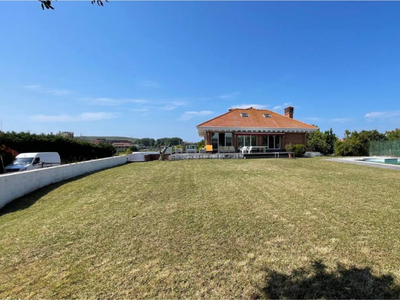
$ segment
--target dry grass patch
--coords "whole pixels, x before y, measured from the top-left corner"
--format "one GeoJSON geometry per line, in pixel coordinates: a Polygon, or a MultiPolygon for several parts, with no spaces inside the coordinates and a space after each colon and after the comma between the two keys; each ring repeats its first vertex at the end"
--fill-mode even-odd
{"type": "Polygon", "coordinates": [[[41,298],[249,298],[267,297],[280,298],[320,297],[331,298],[349,295],[377,298],[398,298],[400,251],[399,235],[400,221],[399,208],[400,172],[324,161],[320,159],[270,160],[205,160],[130,164],[100,172],[72,181],[42,189],[9,205],[0,217],[0,297],[41,298]],[[368,290],[368,294],[357,294],[361,286],[368,290]],[[324,285],[328,287],[329,293],[323,294],[324,285]],[[348,286],[340,287],[346,281],[348,286]]]}

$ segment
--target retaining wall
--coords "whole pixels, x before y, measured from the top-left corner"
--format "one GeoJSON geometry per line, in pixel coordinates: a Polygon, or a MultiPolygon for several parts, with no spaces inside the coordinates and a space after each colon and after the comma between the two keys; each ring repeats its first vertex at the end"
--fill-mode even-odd
{"type": "Polygon", "coordinates": [[[0,175],[0,209],[8,203],[20,197],[47,185],[65,180],[95,171],[101,170],[121,165],[127,163],[128,157],[126,156],[119,156],[115,157],[93,160],[53,167],[15,173],[0,175]]]}

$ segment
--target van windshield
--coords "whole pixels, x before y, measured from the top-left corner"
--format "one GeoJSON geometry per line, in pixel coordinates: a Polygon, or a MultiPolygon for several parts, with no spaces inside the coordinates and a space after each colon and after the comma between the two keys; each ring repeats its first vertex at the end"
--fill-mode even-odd
{"type": "Polygon", "coordinates": [[[34,158],[18,158],[14,160],[13,165],[27,165],[31,163],[32,163],[33,159],[34,158]]]}

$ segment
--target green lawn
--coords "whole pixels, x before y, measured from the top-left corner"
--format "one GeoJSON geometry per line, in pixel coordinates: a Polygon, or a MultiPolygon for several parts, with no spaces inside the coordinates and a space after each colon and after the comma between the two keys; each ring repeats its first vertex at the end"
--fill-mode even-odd
{"type": "Polygon", "coordinates": [[[0,298],[219,298],[350,298],[400,298],[400,172],[396,171],[324,161],[320,159],[268,159],[264,160],[205,160],[135,163],[92,174],[82,178],[48,187],[16,201],[0,212],[0,298]]]}

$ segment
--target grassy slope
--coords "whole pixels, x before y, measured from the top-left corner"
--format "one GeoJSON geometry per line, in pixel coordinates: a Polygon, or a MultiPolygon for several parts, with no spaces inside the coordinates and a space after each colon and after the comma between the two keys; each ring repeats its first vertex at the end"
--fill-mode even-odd
{"type": "Polygon", "coordinates": [[[186,297],[229,298],[262,296],[262,289],[267,286],[266,279],[269,269],[284,274],[291,274],[298,268],[309,268],[317,259],[327,266],[326,272],[335,272],[338,262],[345,268],[355,266],[359,268],[370,267],[374,276],[390,274],[398,285],[400,277],[399,208],[400,172],[324,161],[319,159],[270,160],[204,160],[131,164],[97,173],[56,187],[50,187],[17,201],[14,205],[39,199],[28,208],[0,215],[0,297],[73,298],[101,297],[106,298],[169,298],[186,297]]]}

